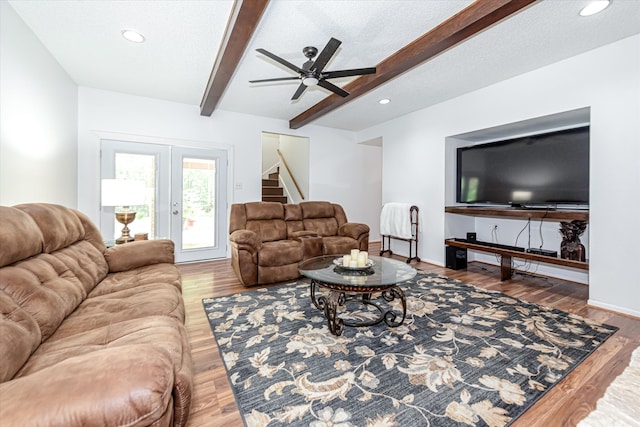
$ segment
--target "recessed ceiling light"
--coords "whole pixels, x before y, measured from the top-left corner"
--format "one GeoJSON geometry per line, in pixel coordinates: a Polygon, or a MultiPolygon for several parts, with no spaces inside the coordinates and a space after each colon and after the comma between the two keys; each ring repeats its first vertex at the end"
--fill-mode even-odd
{"type": "Polygon", "coordinates": [[[141,43],[145,41],[145,38],[141,34],[131,30],[122,30],[122,35],[126,40],[137,43],[141,43]]]}
{"type": "Polygon", "coordinates": [[[581,16],[590,16],[600,12],[605,9],[610,5],[611,1],[609,0],[596,0],[591,2],[579,12],[581,16]]]}
{"type": "Polygon", "coordinates": [[[381,99],[379,100],[379,104],[385,105],[386,104],[390,103],[390,99],[384,98],[386,99],[381,99]]]}

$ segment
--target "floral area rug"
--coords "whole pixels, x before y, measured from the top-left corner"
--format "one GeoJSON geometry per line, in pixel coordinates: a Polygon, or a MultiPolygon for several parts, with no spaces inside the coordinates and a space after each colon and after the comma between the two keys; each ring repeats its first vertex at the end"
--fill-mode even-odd
{"type": "MultiPolygon", "coordinates": [[[[230,296],[204,299],[203,304],[226,367],[242,415],[247,426],[371,427],[444,426],[505,426],[510,424],[618,329],[557,310],[523,302],[498,292],[488,291],[441,276],[419,273],[414,279],[401,284],[407,300],[407,317],[403,325],[391,329],[384,322],[370,327],[346,327],[339,338],[329,332],[324,314],[311,303],[308,281],[245,292],[230,296]]],[[[363,304],[349,303],[340,314],[343,319],[364,320],[374,318],[374,313],[363,304]]]]}

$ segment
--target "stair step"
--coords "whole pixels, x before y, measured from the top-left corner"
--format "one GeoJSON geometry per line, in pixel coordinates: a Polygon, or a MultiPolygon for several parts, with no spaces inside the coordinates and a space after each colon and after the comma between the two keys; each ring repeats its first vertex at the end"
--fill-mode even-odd
{"type": "Polygon", "coordinates": [[[279,187],[262,187],[262,195],[284,196],[283,195],[284,193],[283,188],[279,187]]]}
{"type": "Polygon", "coordinates": [[[262,179],[262,186],[265,187],[277,187],[279,184],[278,180],[276,179],[262,179]]]}
{"type": "Polygon", "coordinates": [[[279,178],[279,172],[273,172],[275,173],[270,173],[268,176],[269,179],[273,179],[278,180],[279,178]]]}
{"type": "Polygon", "coordinates": [[[287,197],[283,196],[279,196],[263,195],[262,197],[262,201],[277,202],[283,203],[287,203],[287,197]]]}

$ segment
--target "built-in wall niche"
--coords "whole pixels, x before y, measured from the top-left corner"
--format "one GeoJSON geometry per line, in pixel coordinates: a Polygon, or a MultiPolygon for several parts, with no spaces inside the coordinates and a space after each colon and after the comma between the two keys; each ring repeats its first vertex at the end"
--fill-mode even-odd
{"type": "MultiPolygon", "coordinates": [[[[457,148],[531,135],[590,125],[590,108],[587,107],[469,132],[450,136],[445,139],[445,206],[461,205],[456,202],[456,178],[457,148]]],[[[479,217],[448,213],[445,216],[445,238],[465,237],[467,232],[476,232],[478,240],[525,247],[538,248],[560,251],[561,235],[559,231],[559,220],[533,220],[493,217],[479,217]]],[[[541,274],[588,284],[588,272],[569,268],[541,264],[528,265],[518,262],[517,268],[541,274]]],[[[494,264],[500,263],[494,255],[476,252],[469,252],[469,259],[494,264]]],[[[580,238],[587,251],[587,258],[589,251],[589,227],[580,238]]]]}
{"type": "Polygon", "coordinates": [[[279,187],[283,189],[283,195],[287,197],[287,203],[299,203],[309,199],[309,159],[310,145],[309,138],[290,135],[262,132],[262,164],[261,175],[263,179],[268,178],[270,174],[278,172],[279,187]]]}
{"type": "Polygon", "coordinates": [[[445,206],[451,206],[456,205],[456,155],[458,147],[463,147],[544,133],[590,125],[590,107],[573,110],[525,120],[450,136],[445,138],[445,206]]]}

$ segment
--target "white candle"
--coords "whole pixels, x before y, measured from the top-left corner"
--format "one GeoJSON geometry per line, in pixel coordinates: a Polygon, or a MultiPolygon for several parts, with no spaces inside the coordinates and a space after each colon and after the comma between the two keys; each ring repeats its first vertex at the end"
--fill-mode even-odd
{"type": "Polygon", "coordinates": [[[368,252],[364,251],[361,251],[360,254],[364,255],[364,264],[366,265],[368,262],[368,252]]]}
{"type": "Polygon", "coordinates": [[[365,267],[366,263],[366,257],[364,253],[362,252],[360,252],[357,260],[358,267],[365,267]]]}
{"type": "Polygon", "coordinates": [[[350,265],[351,257],[350,255],[344,255],[342,265],[348,267],[350,265]]]}
{"type": "Polygon", "coordinates": [[[352,259],[350,262],[349,266],[352,267],[358,267],[357,260],[352,259]]]}
{"type": "Polygon", "coordinates": [[[352,259],[356,259],[356,261],[359,254],[359,250],[357,249],[352,249],[350,254],[352,259]]]}

